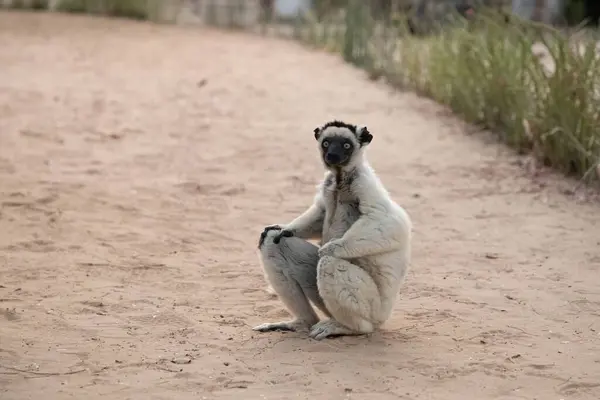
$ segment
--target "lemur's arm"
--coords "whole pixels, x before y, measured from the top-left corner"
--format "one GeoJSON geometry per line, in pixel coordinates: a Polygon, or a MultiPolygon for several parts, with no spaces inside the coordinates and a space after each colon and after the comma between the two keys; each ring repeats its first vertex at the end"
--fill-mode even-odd
{"type": "Polygon", "coordinates": [[[320,199],[318,197],[313,204],[303,213],[299,216],[283,227],[283,231],[289,231],[294,236],[304,239],[318,239],[321,237],[325,216],[325,208],[320,199]]]}
{"type": "Polygon", "coordinates": [[[319,254],[320,256],[329,255],[339,258],[345,259],[349,259],[384,253],[401,249],[405,244],[407,239],[410,234],[410,224],[400,215],[393,215],[381,213],[375,214],[365,214],[356,221],[340,239],[333,240],[321,248],[319,254]]]}

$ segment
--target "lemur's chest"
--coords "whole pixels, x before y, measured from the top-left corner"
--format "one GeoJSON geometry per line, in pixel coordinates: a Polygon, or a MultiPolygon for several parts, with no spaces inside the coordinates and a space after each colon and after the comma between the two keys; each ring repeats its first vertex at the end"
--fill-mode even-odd
{"type": "Polygon", "coordinates": [[[323,195],[326,211],[321,243],[323,244],[335,239],[341,238],[350,227],[357,221],[361,214],[359,207],[360,203],[359,199],[353,192],[351,183],[345,182],[337,183],[333,181],[325,185],[323,189],[323,195]]]}

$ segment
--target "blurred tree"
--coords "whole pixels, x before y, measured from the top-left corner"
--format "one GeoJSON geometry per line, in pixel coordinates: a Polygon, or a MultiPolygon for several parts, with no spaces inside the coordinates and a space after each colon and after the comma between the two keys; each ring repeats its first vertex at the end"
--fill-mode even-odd
{"type": "Polygon", "coordinates": [[[576,25],[582,22],[586,17],[586,10],[587,6],[585,0],[566,0],[564,6],[564,18],[567,24],[571,26],[576,25]]]}
{"type": "Polygon", "coordinates": [[[585,12],[587,16],[590,20],[590,24],[596,27],[600,26],[599,25],[600,15],[600,0],[585,0],[585,12]]]}

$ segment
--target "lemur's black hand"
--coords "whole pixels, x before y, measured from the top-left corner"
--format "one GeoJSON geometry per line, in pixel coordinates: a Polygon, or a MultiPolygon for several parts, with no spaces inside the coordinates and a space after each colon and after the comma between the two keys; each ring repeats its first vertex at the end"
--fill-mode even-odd
{"type": "Polygon", "coordinates": [[[282,230],[282,229],[281,225],[277,224],[272,224],[274,225],[269,225],[264,228],[263,232],[265,235],[268,231],[275,230],[282,230]]]}
{"type": "MultiPolygon", "coordinates": [[[[266,237],[269,231],[273,230],[277,230],[282,231],[277,234],[274,238],[274,243],[279,243],[279,241],[282,236],[283,229],[280,224],[275,224],[265,227],[264,229],[260,236],[260,238],[258,246],[260,248],[263,244],[266,237]]],[[[289,237],[290,236],[292,236],[290,231],[286,231],[290,233],[289,237]]],[[[283,236],[288,236],[287,232],[283,236]]]]}
{"type": "Polygon", "coordinates": [[[278,233],[278,234],[273,237],[273,242],[277,245],[280,241],[282,237],[291,237],[293,236],[293,232],[289,230],[283,229],[278,233]]]}

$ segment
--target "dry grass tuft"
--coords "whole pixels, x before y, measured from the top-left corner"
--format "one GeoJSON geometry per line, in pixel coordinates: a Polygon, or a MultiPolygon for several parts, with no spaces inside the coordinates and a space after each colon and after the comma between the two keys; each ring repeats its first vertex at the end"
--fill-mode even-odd
{"type": "Polygon", "coordinates": [[[392,84],[415,91],[448,106],[468,121],[496,132],[504,142],[521,152],[530,152],[541,162],[575,176],[586,179],[594,176],[600,159],[600,60],[596,40],[588,37],[581,41],[582,30],[569,35],[550,27],[514,18],[507,22],[505,15],[487,10],[469,22],[458,17],[428,36],[409,35],[406,20],[401,16],[387,22],[374,20],[360,1],[350,1],[343,18],[335,17],[322,19],[306,18],[308,35],[300,35],[301,39],[315,46],[337,51],[349,62],[366,69],[372,78],[384,77],[392,84]]]}

